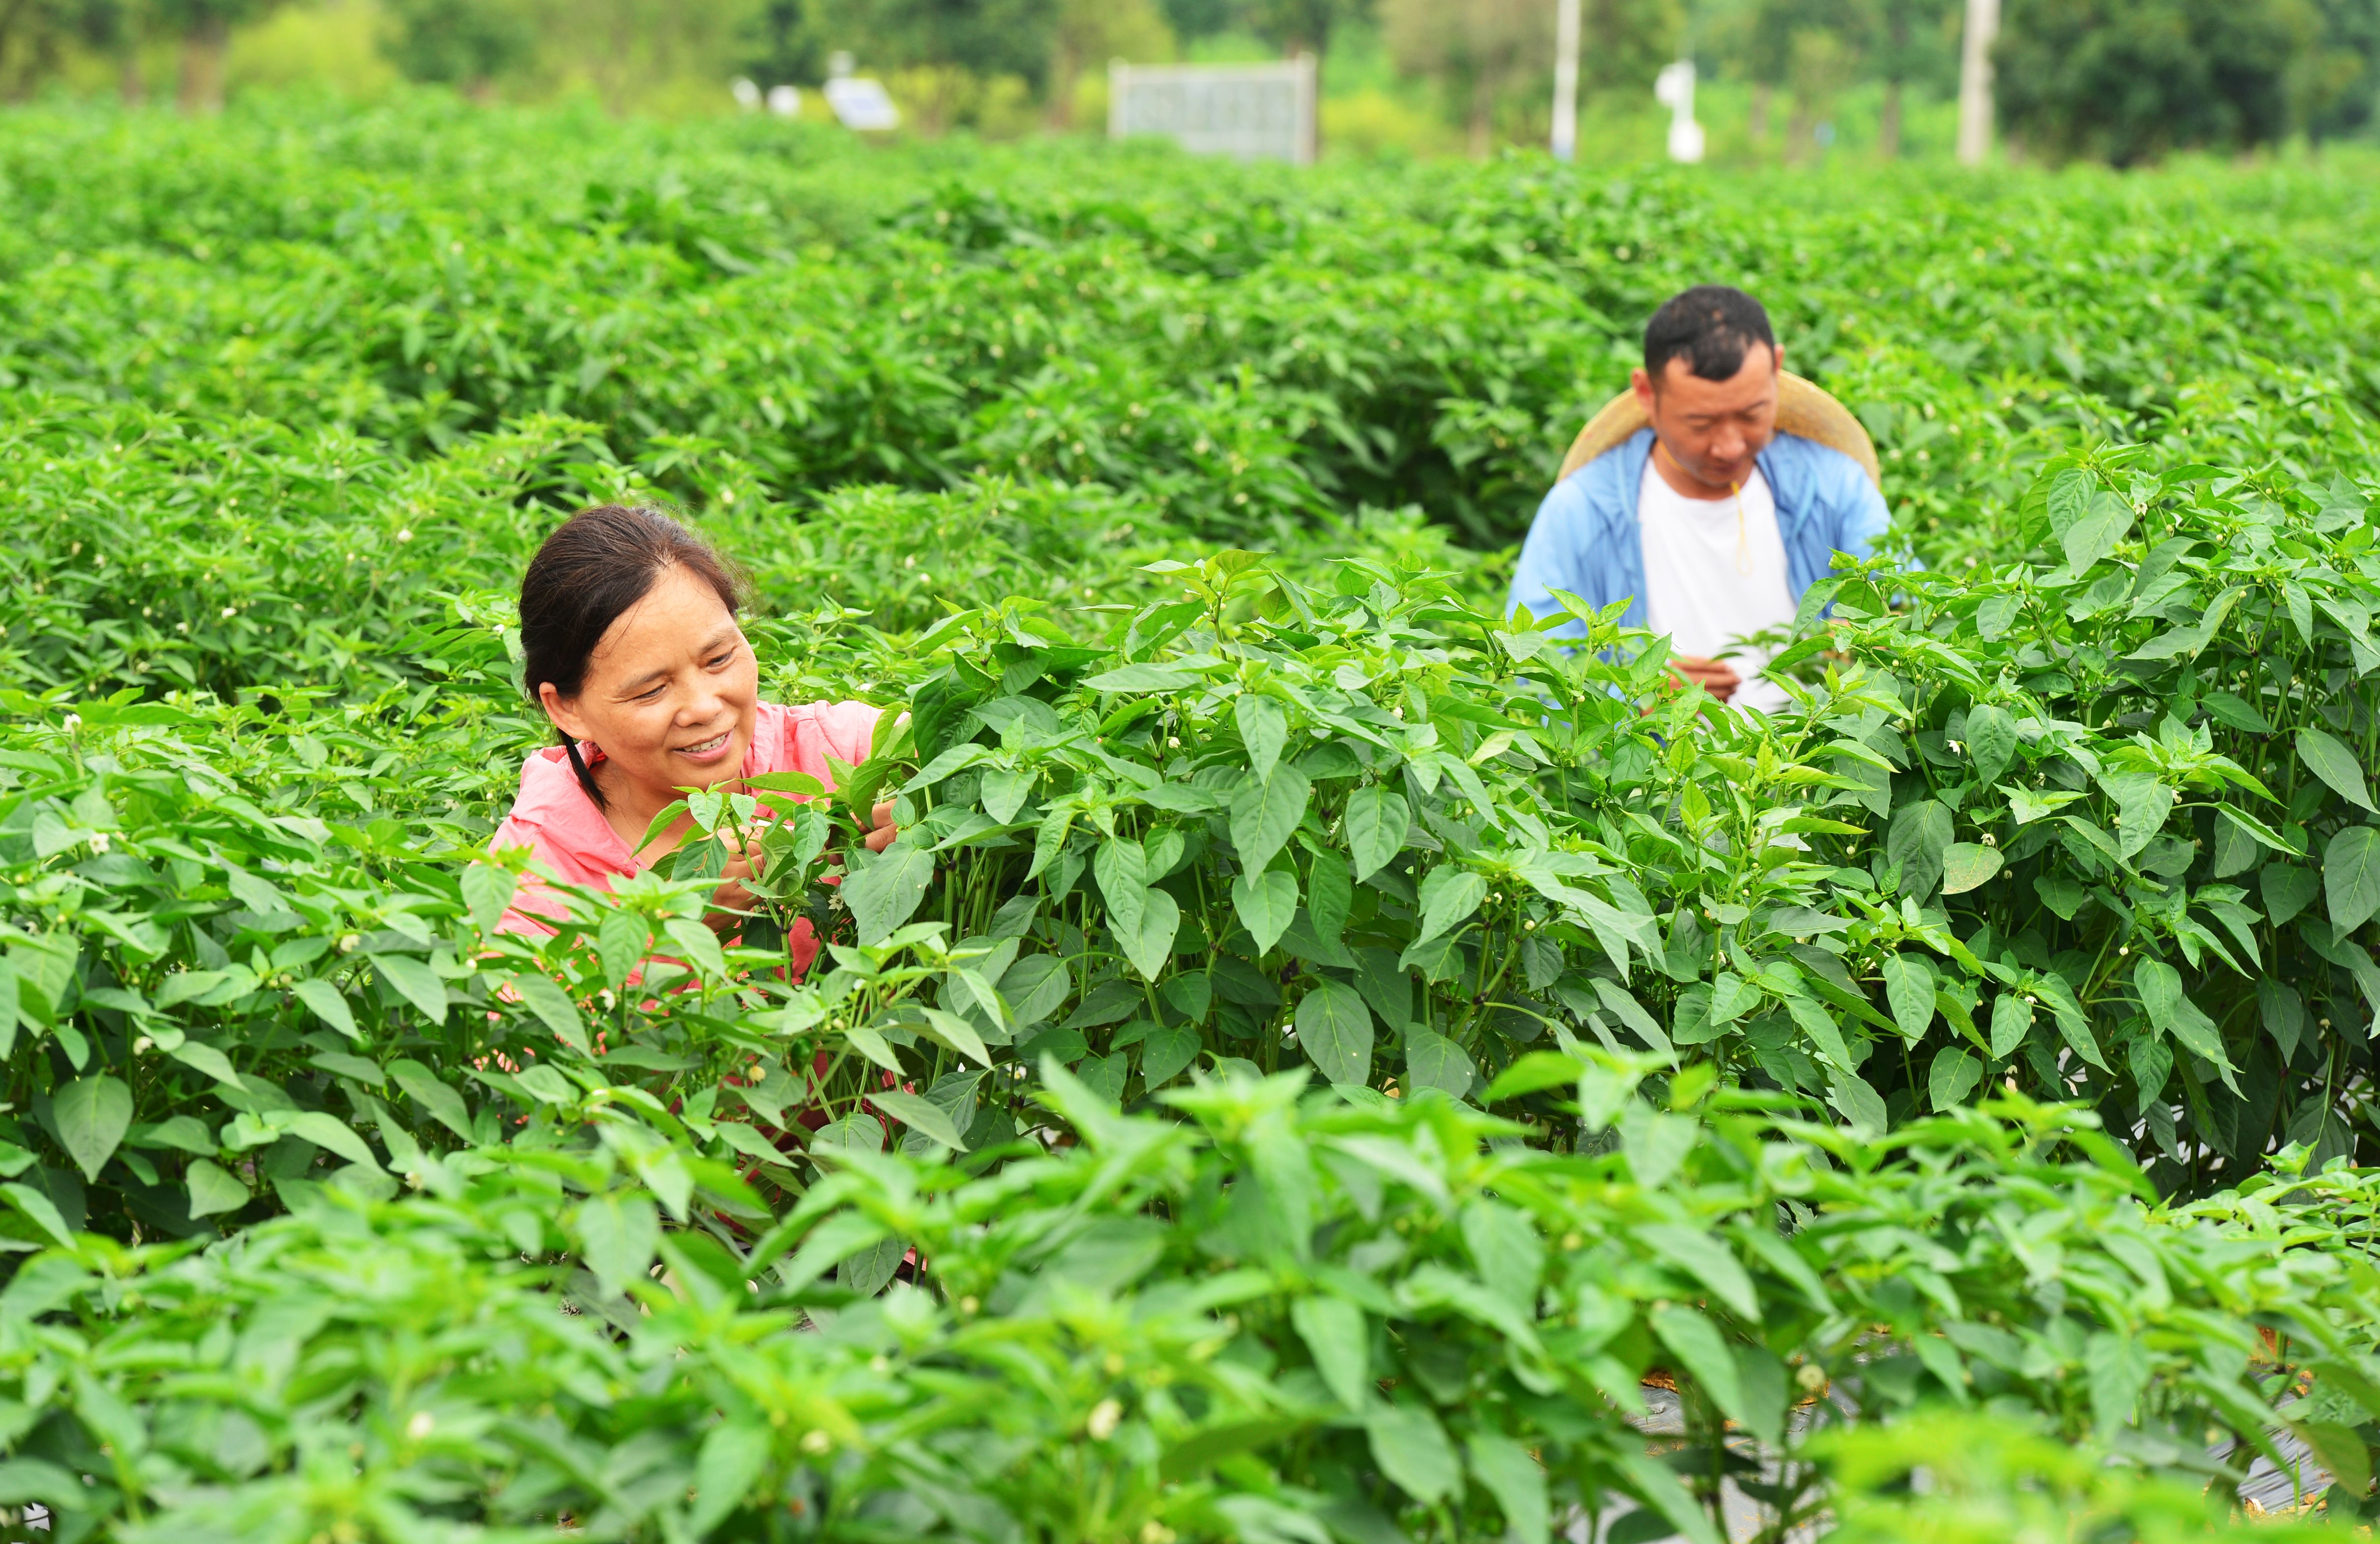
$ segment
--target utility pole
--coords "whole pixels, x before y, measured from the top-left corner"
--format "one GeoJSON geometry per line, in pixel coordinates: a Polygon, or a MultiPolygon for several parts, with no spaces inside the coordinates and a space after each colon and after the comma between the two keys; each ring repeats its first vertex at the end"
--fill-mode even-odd
{"type": "Polygon", "coordinates": [[[2000,0],[1966,0],[1961,60],[1957,144],[1958,160],[1965,165],[1981,165],[1985,159],[1991,143],[1994,113],[1991,52],[1999,26],[2000,0]]]}
{"type": "Polygon", "coordinates": [[[1581,44],[1581,0],[1557,0],[1557,30],[1550,149],[1553,158],[1564,164],[1574,161],[1576,153],[1578,79],[1581,44]]]}

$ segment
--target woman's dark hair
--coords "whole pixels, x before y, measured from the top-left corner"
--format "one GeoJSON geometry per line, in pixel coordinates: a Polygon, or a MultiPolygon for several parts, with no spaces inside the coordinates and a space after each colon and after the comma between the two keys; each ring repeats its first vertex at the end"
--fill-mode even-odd
{"type": "MultiPolygon", "coordinates": [[[[546,539],[524,573],[518,605],[524,659],[523,687],[533,703],[539,700],[541,685],[550,684],[565,699],[578,696],[591,653],[613,622],[645,598],[663,571],[680,565],[711,587],[732,615],[740,606],[738,585],[716,552],[667,515],[651,508],[601,505],[575,514],[546,539]]],[[[579,784],[600,809],[606,802],[575,743],[565,732],[560,736],[579,784]]]]}

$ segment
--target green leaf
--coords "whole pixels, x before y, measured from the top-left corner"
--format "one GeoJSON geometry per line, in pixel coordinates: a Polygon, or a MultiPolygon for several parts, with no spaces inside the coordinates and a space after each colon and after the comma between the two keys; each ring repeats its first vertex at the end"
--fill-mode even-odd
{"type": "Polygon", "coordinates": [[[868,1093],[869,1102],[881,1112],[891,1116],[945,1148],[963,1152],[967,1150],[966,1145],[946,1112],[924,1098],[895,1090],[880,1090],[868,1093]]]}
{"type": "Polygon", "coordinates": [[[1423,925],[1407,950],[1408,957],[1416,948],[1450,931],[1475,913],[1489,891],[1486,877],[1450,863],[1435,869],[1422,881],[1419,894],[1423,925]]]}
{"type": "Polygon", "coordinates": [[[1353,904],[1353,887],[1346,860],[1335,852],[1317,854],[1309,866],[1307,908],[1312,928],[1318,940],[1336,941],[1342,937],[1353,904]]]}
{"type": "Polygon", "coordinates": [[[1482,1102],[1490,1105],[1531,1093],[1572,1084],[1580,1077],[1585,1064],[1576,1057],[1563,1052],[1548,1050],[1525,1052],[1500,1072],[1482,1093],[1482,1102]]]}
{"type": "Polygon", "coordinates": [[[859,945],[876,946],[911,917],[923,898],[932,873],[932,858],[926,851],[896,842],[883,855],[841,882],[840,893],[853,918],[859,945]]]}
{"type": "Polygon", "coordinates": [[[2218,1069],[2226,1084],[2238,1093],[2234,1072],[2216,1027],[2186,995],[2178,970],[2160,961],[2143,957],[2134,967],[2133,982],[2151,1024],[2218,1069]]]}
{"type": "Polygon", "coordinates": [[[1900,894],[1921,902],[1931,896],[1942,871],[1945,854],[1952,840],[1953,820],[1950,808],[1936,799],[1922,799],[1896,809],[1888,831],[1886,852],[1888,864],[1899,866],[1901,873],[1900,894]]]}
{"type": "Polygon", "coordinates": [[[339,1076],[349,1078],[369,1088],[382,1088],[387,1081],[386,1074],[378,1064],[358,1056],[340,1052],[323,1052],[308,1058],[310,1064],[339,1076]]]}
{"type": "Polygon", "coordinates": [[[1742,1422],[1747,1413],[1738,1366],[1718,1329],[1702,1313],[1679,1304],[1658,1303],[1648,1316],[1655,1335],[1675,1358],[1680,1368],[1695,1381],[1727,1416],[1742,1422]]]}
{"type": "Polygon", "coordinates": [[[1622,1112],[1620,1125],[1622,1149],[1638,1185],[1648,1190],[1660,1189],[1681,1168],[1692,1151],[1701,1131],[1700,1124],[1691,1118],[1656,1111],[1639,1101],[1632,1101],[1622,1112]]]}
{"type": "Polygon", "coordinates": [[[334,983],[325,979],[311,978],[298,980],[292,988],[293,994],[328,1027],[352,1039],[361,1039],[361,1036],[349,1005],[334,983]]]}
{"type": "Polygon", "coordinates": [[[753,1486],[765,1471],[772,1446],[770,1428],[757,1420],[729,1418],[710,1431],[699,1449],[696,1468],[695,1501],[686,1524],[688,1537],[703,1538],[744,1504],[753,1486]]]}
{"type": "Polygon", "coordinates": [[[1139,1050],[1139,1070],[1146,1088],[1152,1089],[1168,1081],[1192,1064],[1201,1049],[1200,1038],[1196,1030],[1186,1025],[1160,1027],[1149,1032],[1142,1040],[1139,1050]]]}
{"type": "Polygon", "coordinates": [[[1937,1053],[1928,1073],[1928,1093],[1933,1109],[1944,1112],[1962,1103],[1981,1080],[1983,1064],[1966,1048],[1953,1047],[1937,1053]]]}
{"type": "Polygon", "coordinates": [[[576,1004],[554,980],[536,971],[516,974],[508,980],[508,989],[562,1041],[586,1055],[591,1051],[576,1004]]]}
{"type": "Polygon", "coordinates": [[[1993,1006],[1989,1041],[1990,1054],[1996,1061],[2007,1057],[2021,1045],[2031,1027],[2034,1016],[2032,1007],[2016,992],[2005,991],[1998,994],[1993,1006]]]}
{"type": "Polygon", "coordinates": [[[445,985],[427,963],[411,955],[393,954],[372,954],[370,957],[378,975],[434,1025],[443,1025],[450,1002],[445,985]]]}
{"type": "Polygon", "coordinates": [[[486,863],[474,863],[464,867],[460,876],[460,884],[467,906],[475,922],[483,933],[494,933],[518,886],[516,875],[486,863]]]}
{"type": "Polygon", "coordinates": [[[1912,1043],[1923,1038],[1935,1015],[1935,984],[1932,970],[1922,961],[1900,954],[1887,956],[1882,966],[1888,1003],[1896,1027],[1905,1039],[1912,1043]]]}
{"type": "Polygon", "coordinates": [[[1941,894],[1947,895],[1965,893],[1982,885],[2000,870],[2005,861],[1997,847],[1969,843],[1953,843],[1944,851],[1941,881],[1941,894]]]}
{"type": "Polygon", "coordinates": [[[1268,778],[1246,774],[1231,802],[1229,820],[1230,835],[1244,872],[1263,872],[1303,819],[1310,798],[1311,785],[1305,775],[1292,764],[1277,765],[1268,778]]]}
{"type": "Polygon", "coordinates": [[[1306,1347],[1324,1383],[1347,1409],[1361,1414],[1378,1401],[1369,1370],[1367,1319],[1361,1307],[1338,1296],[1310,1295],[1296,1299],[1291,1306],[1291,1321],[1306,1347]]]}
{"type": "Polygon", "coordinates": [[[2313,772],[2340,796],[2368,812],[2374,809],[2362,772],[2351,750],[2324,730],[2309,727],[2299,730],[2296,742],[2301,760],[2313,772]]]}
{"type": "Polygon", "coordinates": [[[1360,994],[1353,987],[1327,978],[1310,990],[1299,1004],[1294,1020],[1299,1042],[1308,1059],[1334,1084],[1363,1085],[1368,1080],[1374,1039],[1373,1022],[1360,994]]]}
{"type": "Polygon", "coordinates": [[[72,1248],[75,1242],[73,1234],[55,1202],[41,1191],[20,1183],[9,1183],[0,1185],[0,1193],[18,1212],[41,1229],[61,1246],[72,1248]]]}
{"type": "Polygon", "coordinates": [[[2361,825],[2345,828],[2333,836],[2325,853],[2323,878],[2331,922],[2340,935],[2353,931],[2380,909],[2380,830],[2361,825]]]}
{"type": "Polygon", "coordinates": [[[658,1213],[653,1201],[643,1195],[604,1195],[590,1197],[578,1207],[576,1221],[580,1258],[610,1295],[623,1294],[630,1284],[645,1281],[661,1239],[658,1213]]]}
{"type": "Polygon", "coordinates": [[[387,1064],[387,1071],[422,1112],[440,1122],[467,1144],[477,1142],[466,1105],[460,1095],[419,1062],[401,1057],[387,1064]]]}
{"type": "Polygon", "coordinates": [[[165,1049],[167,1055],[236,1090],[247,1091],[248,1088],[222,1051],[203,1041],[186,1038],[178,1044],[165,1049]]]}
{"type": "Polygon", "coordinates": [[[84,1488],[78,1475],[42,1459],[27,1457],[15,1457],[0,1461],[0,1504],[17,1506],[30,1502],[57,1506],[63,1498],[80,1496],[84,1488]]]}
{"type": "Polygon", "coordinates": [[[682,959],[713,980],[725,978],[727,971],[723,952],[717,934],[701,921],[689,918],[671,918],[662,924],[663,930],[682,959]]]}
{"type": "Polygon", "coordinates": [[[1269,778],[1290,733],[1287,718],[1280,703],[1272,698],[1256,693],[1243,693],[1235,702],[1234,716],[1249,758],[1250,770],[1257,780],[1269,778]]]}
{"type": "Polygon", "coordinates": [[[1658,1023],[1624,987],[1598,977],[1592,979],[1591,984],[1605,1010],[1618,1019],[1656,1052],[1674,1062],[1677,1054],[1670,1040],[1658,1023]]]}
{"type": "Polygon", "coordinates": [[[381,1166],[368,1146],[352,1129],[335,1116],[322,1111],[301,1112],[288,1120],[285,1130],[370,1171],[378,1172],[381,1166]]]}
{"type": "Polygon", "coordinates": [[[1378,784],[1359,788],[1350,796],[1343,819],[1343,829],[1354,863],[1354,878],[1359,884],[1395,857],[1403,846],[1411,827],[1410,808],[1402,796],[1378,784]]]}
{"type": "Polygon", "coordinates": [[[631,911],[615,906],[606,911],[598,929],[598,949],[607,985],[615,991],[623,988],[629,975],[638,968],[650,942],[650,930],[644,918],[631,911]]]}
{"type": "Polygon", "coordinates": [[[1087,678],[1082,684],[1094,691],[1115,693],[1177,693],[1196,684],[1202,678],[1189,670],[1148,663],[1132,663],[1087,678]]]}
{"type": "Polygon", "coordinates": [[[1111,928],[1120,939],[1136,934],[1141,920],[1143,898],[1148,887],[1147,855],[1140,843],[1121,838],[1101,842],[1093,857],[1092,869],[1107,908],[1111,928]]]}
{"type": "Polygon", "coordinates": [[[1475,1431],[1466,1441],[1472,1474],[1496,1500],[1504,1515],[1509,1537],[1518,1538],[1520,1544],[1550,1544],[1550,1503],[1546,1472],[1521,1442],[1491,1432],[1475,1431]]]}
{"type": "Polygon", "coordinates": [[[1365,1419],[1372,1456],[1379,1471],[1423,1505],[1433,1504],[1453,1492],[1462,1482],[1462,1470],[1455,1451],[1437,1419],[1427,1409],[1411,1405],[1378,1404],[1365,1419]]]}
{"type": "Polygon", "coordinates": [[[121,1142],[130,1124],[133,1109],[132,1095],[125,1084],[111,1076],[97,1075],[75,1080],[58,1088],[53,1097],[53,1114],[63,1147],[89,1182],[96,1183],[100,1173],[121,1142]]]}
{"type": "Polygon", "coordinates": [[[2081,514],[2063,532],[2062,544],[2070,572],[2080,575],[2114,551],[2132,526],[2135,511],[2120,495],[2103,490],[2090,501],[2087,513],[2081,514]]]}
{"type": "MultiPolygon", "coordinates": [[[[2268,825],[2245,812],[2227,804],[2217,806],[2217,810],[2228,829],[2238,830],[2268,848],[2294,857],[2303,856],[2268,825]]],[[[2227,877],[2240,870],[2235,868],[2222,872],[2217,877],[2227,877]]],[[[2240,867],[2244,868],[2251,859],[2242,859],[2240,867]]]]}
{"type": "Polygon", "coordinates": [[[1469,1055],[1459,1043],[1426,1027],[1411,1026],[1405,1033],[1406,1074],[1410,1087],[1437,1088],[1458,1100],[1465,1096],[1476,1079],[1476,1071],[1469,1055]]]}
{"type": "Polygon", "coordinates": [[[2097,485],[2094,473],[2083,468],[2066,468],[2056,474],[2046,494],[2045,507],[2054,534],[2061,538],[2089,512],[2097,485]]]}
{"type": "Polygon", "coordinates": [[[1180,907],[1172,895],[1162,889],[1152,886],[1145,889],[1139,929],[1120,940],[1129,960],[1143,977],[1152,981],[1161,975],[1171,961],[1172,946],[1181,923],[1180,907]]]}
{"type": "Polygon", "coordinates": [[[207,1216],[237,1211],[244,1208],[251,1198],[250,1193],[239,1180],[210,1159],[199,1158],[192,1161],[188,1169],[186,1177],[190,1198],[189,1215],[193,1222],[207,1216]]]}
{"type": "Polygon", "coordinates": [[[2137,1335],[2102,1331],[2092,1335],[2084,1350],[2084,1364],[2095,1420],[2103,1435],[2111,1437],[2133,1426],[2139,1396],[2149,1386],[2151,1372],[2148,1347],[2137,1335]]]}
{"type": "Polygon", "coordinates": [[[2305,909],[2322,888],[2322,881],[2312,869],[2293,865],[2269,864],[2261,872],[2259,878],[2260,890],[2268,919],[2277,928],[2283,926],[2305,909]]]}
{"type": "Polygon", "coordinates": [[[1828,1103],[1842,1114],[1859,1135],[1872,1138],[1884,1133],[1889,1125],[1885,1101],[1876,1089],[1855,1072],[1845,1068],[1835,1067],[1828,1070],[1828,1103]]]}
{"type": "Polygon", "coordinates": [[[1256,942],[1257,955],[1269,951],[1291,924],[1297,909],[1298,894],[1294,874],[1274,868],[1256,876],[1253,884],[1245,873],[1233,878],[1229,891],[1236,914],[1256,942]]]}
{"type": "Polygon", "coordinates": [[[1747,1321],[1757,1323],[1761,1317],[1758,1297],[1750,1277],[1725,1244],[1709,1234],[1683,1224],[1658,1223],[1635,1227],[1634,1235],[1655,1258],[1681,1268],[1702,1283],[1716,1297],[1747,1321]]]}
{"type": "Polygon", "coordinates": [[[1964,730],[1967,751],[1979,780],[1987,786],[1996,782],[2014,759],[2019,740],[2015,721],[2007,711],[1994,704],[1976,704],[1968,711],[1964,730]]]}

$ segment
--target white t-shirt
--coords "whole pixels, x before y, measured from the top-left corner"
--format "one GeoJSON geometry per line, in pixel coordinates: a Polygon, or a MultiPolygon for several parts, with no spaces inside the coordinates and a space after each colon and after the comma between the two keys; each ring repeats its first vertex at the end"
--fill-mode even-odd
{"type": "Polygon", "coordinates": [[[1639,510],[1648,626],[1654,633],[1670,635],[1677,654],[1709,658],[1733,651],[1728,662],[1742,680],[1730,702],[1773,712],[1791,703],[1782,689],[1758,675],[1771,650],[1737,646],[1735,639],[1790,624],[1797,609],[1791,594],[1772,492],[1756,468],[1739,495],[1707,500],[1689,499],[1670,487],[1649,456],[1643,474],[1639,510]]]}

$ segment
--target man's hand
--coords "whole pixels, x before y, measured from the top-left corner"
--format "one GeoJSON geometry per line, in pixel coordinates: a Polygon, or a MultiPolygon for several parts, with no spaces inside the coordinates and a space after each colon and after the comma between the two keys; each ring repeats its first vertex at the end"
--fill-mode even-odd
{"type": "Polygon", "coordinates": [[[898,835],[898,828],[892,822],[893,803],[890,801],[875,803],[872,811],[873,829],[867,833],[864,841],[869,850],[880,854],[898,835]]]}
{"type": "Polygon", "coordinates": [[[1671,675],[1682,685],[1698,684],[1713,698],[1724,704],[1742,684],[1742,678],[1728,663],[1711,658],[1682,655],[1672,658],[1670,667],[1671,675]]]}

